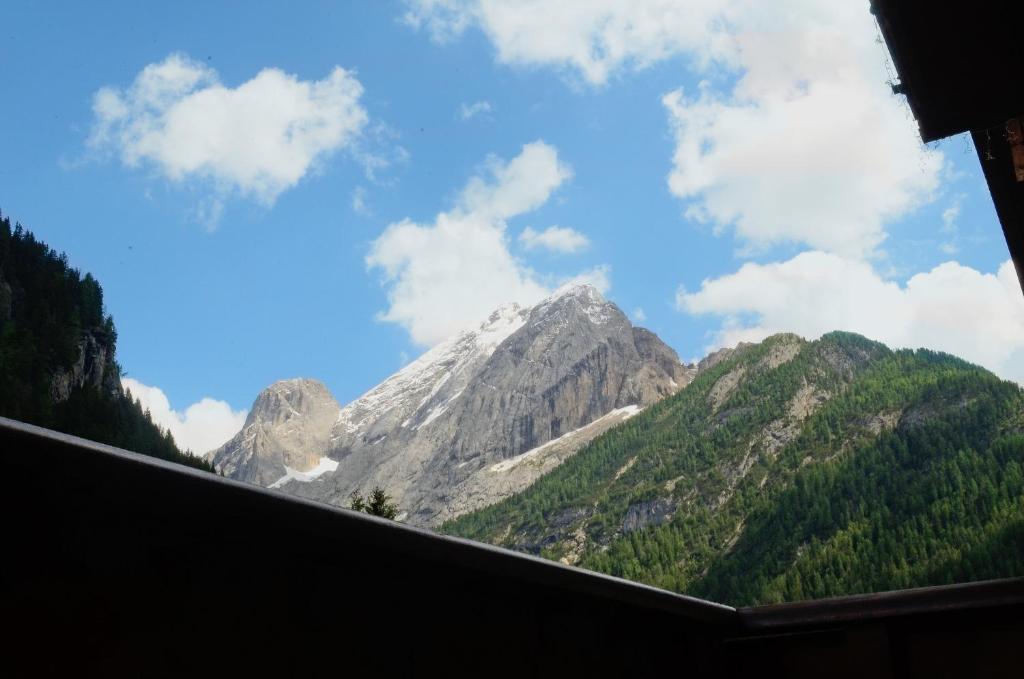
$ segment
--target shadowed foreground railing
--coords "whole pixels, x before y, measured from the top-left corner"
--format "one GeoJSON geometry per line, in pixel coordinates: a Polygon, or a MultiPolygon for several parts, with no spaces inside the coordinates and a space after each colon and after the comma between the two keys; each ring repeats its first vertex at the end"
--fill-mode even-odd
{"type": "Polygon", "coordinates": [[[0,418],[0,447],[6,480],[1,507],[5,550],[0,565],[5,632],[0,637],[0,674],[9,675],[178,675],[205,672],[346,676],[373,666],[386,675],[561,676],[747,676],[1020,676],[1024,625],[1024,582],[1012,580],[737,610],[488,546],[448,537],[227,480],[201,472],[0,418]]]}

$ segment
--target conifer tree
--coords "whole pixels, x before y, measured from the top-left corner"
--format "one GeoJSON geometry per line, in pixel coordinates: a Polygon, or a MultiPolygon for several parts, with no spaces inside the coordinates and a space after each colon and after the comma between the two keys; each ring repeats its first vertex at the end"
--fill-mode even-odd
{"type": "Polygon", "coordinates": [[[398,508],[396,504],[392,502],[392,498],[379,486],[375,486],[371,492],[368,498],[364,498],[361,494],[356,491],[350,495],[350,499],[349,508],[358,512],[364,512],[374,516],[395,520],[398,513],[398,508]]]}

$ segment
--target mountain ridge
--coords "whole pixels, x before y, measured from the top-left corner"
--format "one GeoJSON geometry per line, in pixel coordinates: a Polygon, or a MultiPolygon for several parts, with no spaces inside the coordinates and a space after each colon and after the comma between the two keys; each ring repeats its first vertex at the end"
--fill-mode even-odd
{"type": "Polygon", "coordinates": [[[856,335],[835,332],[811,342],[792,335],[778,335],[734,350],[700,374],[688,387],[601,436],[519,494],[442,524],[442,531],[527,552],[673,590],[740,606],[1024,574],[1024,550],[1010,536],[1024,537],[1024,400],[1020,387],[953,356],[925,350],[894,350],[856,335]]]}
{"type": "MultiPolygon", "coordinates": [[[[284,482],[281,490],[343,506],[352,492],[365,492],[375,484],[387,489],[405,511],[404,519],[420,525],[431,525],[514,492],[569,455],[593,435],[628,415],[622,408],[646,406],[686,385],[697,369],[682,365],[677,355],[650,331],[632,326],[625,314],[590,284],[566,285],[534,306],[502,305],[481,322],[436,346],[338,411],[327,444],[313,451],[304,462],[309,466],[325,456],[339,466],[305,482],[284,482]],[[513,474],[494,464],[530,451],[570,433],[575,434],[548,451],[540,465],[519,465],[513,474]],[[615,411],[620,411],[599,425],[589,425],[615,411]]],[[[262,454],[235,442],[214,452],[213,462],[230,476],[246,478],[241,470],[262,454]]],[[[274,472],[247,478],[266,486],[283,477],[285,465],[266,446],[262,461],[274,472]]]]}

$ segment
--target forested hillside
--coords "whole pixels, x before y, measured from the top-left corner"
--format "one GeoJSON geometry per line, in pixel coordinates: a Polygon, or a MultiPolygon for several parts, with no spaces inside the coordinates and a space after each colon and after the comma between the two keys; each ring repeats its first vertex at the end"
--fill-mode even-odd
{"type": "Polygon", "coordinates": [[[767,603],[1024,574],[1024,400],[1019,387],[952,356],[924,350],[895,351],[851,333],[831,333],[812,343],[786,334],[741,349],[698,377],[690,386],[607,433],[518,496],[443,525],[446,532],[543,555],[580,566],[731,604],[767,603]]]}
{"type": "Polygon", "coordinates": [[[179,450],[169,432],[162,432],[129,394],[123,392],[120,382],[121,370],[115,359],[117,337],[112,317],[105,313],[102,286],[88,273],[83,276],[69,265],[66,255],[59,254],[18,224],[13,227],[9,218],[0,218],[0,415],[168,460],[212,471],[207,461],[179,450]]]}

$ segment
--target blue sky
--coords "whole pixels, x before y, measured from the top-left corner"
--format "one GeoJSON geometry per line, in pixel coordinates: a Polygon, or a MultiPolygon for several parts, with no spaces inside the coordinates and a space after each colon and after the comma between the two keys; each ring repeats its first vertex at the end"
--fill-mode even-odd
{"type": "Polygon", "coordinates": [[[789,329],[810,337],[840,326],[897,345],[930,346],[960,354],[1012,379],[1023,379],[1024,306],[973,148],[965,137],[922,148],[906,105],[888,92],[884,47],[878,44],[867,6],[833,0],[788,0],[789,12],[768,12],[750,0],[523,3],[424,0],[370,3],[36,3],[13,0],[0,7],[0,149],[0,208],[99,278],[119,331],[119,359],[157,417],[188,445],[202,448],[232,429],[259,390],[278,379],[305,375],[323,380],[342,404],[356,397],[430,345],[510,297],[525,303],[577,275],[601,284],[610,298],[690,360],[715,346],[789,329]]]}

